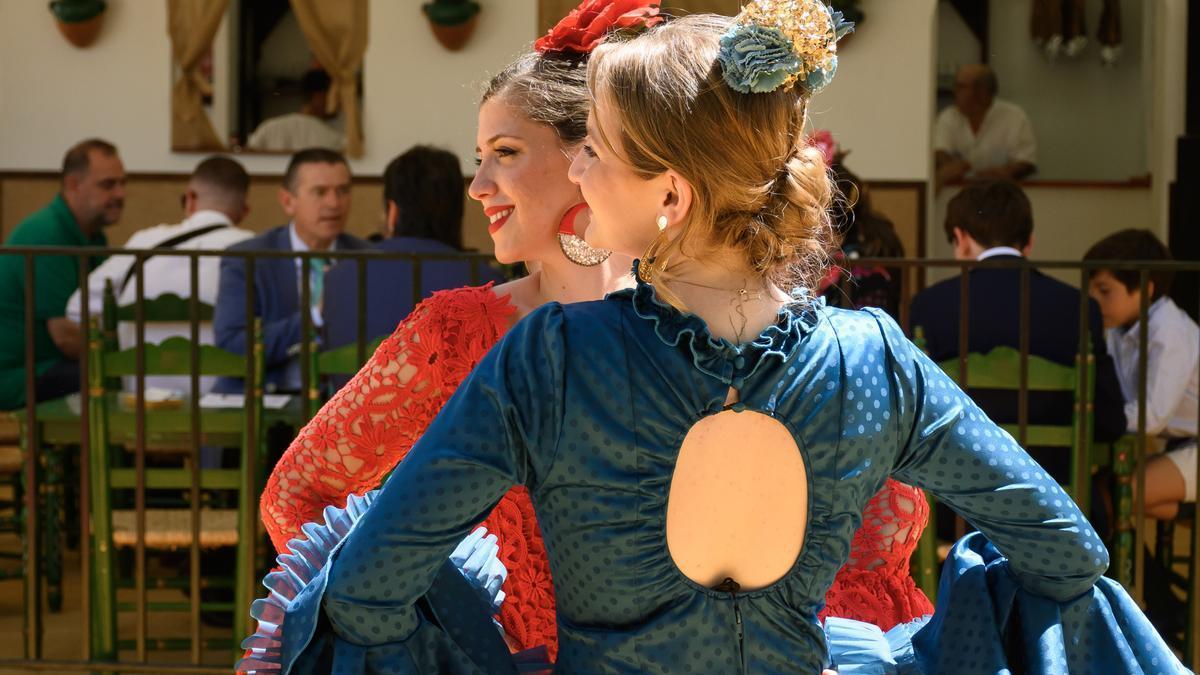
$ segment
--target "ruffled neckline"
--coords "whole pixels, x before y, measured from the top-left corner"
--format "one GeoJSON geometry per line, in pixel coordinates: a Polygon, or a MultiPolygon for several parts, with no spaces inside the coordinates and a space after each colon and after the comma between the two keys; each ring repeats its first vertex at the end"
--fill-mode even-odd
{"type": "Polygon", "coordinates": [[[638,261],[634,260],[633,271],[637,286],[608,294],[609,299],[629,300],[636,315],[653,323],[654,330],[659,339],[668,346],[687,345],[696,368],[738,389],[758,368],[761,364],[771,358],[787,360],[800,345],[805,335],[814,329],[818,321],[818,310],[825,306],[824,297],[814,297],[805,289],[795,290],[796,301],[781,308],[776,320],[751,341],[737,344],[713,335],[702,318],[692,312],[682,312],[658,297],[653,285],[639,276],[638,261]]]}

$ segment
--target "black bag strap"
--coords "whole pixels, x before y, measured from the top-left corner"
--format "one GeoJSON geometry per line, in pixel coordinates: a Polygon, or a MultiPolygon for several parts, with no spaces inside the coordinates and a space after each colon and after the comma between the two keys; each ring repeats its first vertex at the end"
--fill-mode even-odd
{"type": "MultiPolygon", "coordinates": [[[[152,250],[175,248],[180,244],[200,236],[231,226],[224,223],[218,223],[185,232],[162,241],[152,247],[152,250]]],[[[136,262],[130,266],[115,294],[118,298],[122,295],[126,287],[133,277],[137,268],[136,262]]]]}

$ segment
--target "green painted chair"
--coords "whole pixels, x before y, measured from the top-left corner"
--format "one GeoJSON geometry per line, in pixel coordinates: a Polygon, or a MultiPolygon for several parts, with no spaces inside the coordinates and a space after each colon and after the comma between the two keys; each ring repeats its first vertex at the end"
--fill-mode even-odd
{"type": "Polygon", "coordinates": [[[359,358],[357,344],[353,343],[329,350],[320,351],[315,340],[309,344],[309,364],[310,384],[306,393],[307,412],[314,414],[329,397],[323,394],[322,385],[328,384],[330,376],[354,376],[378,348],[385,337],[380,337],[366,343],[363,359],[359,358]]]}
{"type": "MultiPolygon", "coordinates": [[[[1075,401],[1071,423],[1062,425],[1026,425],[1024,445],[1060,449],[1072,458],[1070,479],[1064,487],[1085,513],[1090,505],[1091,475],[1108,463],[1108,446],[1096,446],[1092,441],[1093,395],[1095,376],[1094,356],[1087,354],[1087,389],[1085,397],[1079,366],[1066,366],[1032,355],[1027,357],[1027,391],[1054,392],[1072,392],[1075,401]]],[[[967,382],[969,388],[1017,391],[1021,389],[1021,361],[1019,351],[1010,347],[997,347],[987,354],[971,353],[967,359],[967,382]]],[[[936,512],[930,495],[930,519],[915,554],[915,569],[918,583],[931,599],[935,598],[940,565],[936,537],[936,512]]],[[[960,364],[958,358],[940,362],[939,366],[959,385],[960,364]]],[[[1020,432],[1018,424],[1000,424],[1004,429],[1020,442],[1020,432]]]]}
{"type": "MultiPolygon", "coordinates": [[[[138,648],[190,649],[198,661],[201,648],[231,648],[238,653],[238,644],[247,631],[247,608],[254,592],[255,550],[258,534],[257,500],[263,463],[262,418],[263,346],[257,321],[251,359],[177,337],[144,346],[139,357],[137,347],[116,351],[105,348],[110,342],[97,324],[89,332],[90,431],[89,478],[92,554],[91,603],[92,648],[95,659],[115,659],[119,649],[138,648]],[[198,401],[187,401],[176,409],[145,410],[140,439],[146,451],[139,462],[135,449],[139,439],[137,412],[128,405],[128,397],[105,387],[115,378],[136,376],[140,370],[144,375],[248,376],[260,385],[253,389],[247,407],[231,410],[199,410],[198,401]],[[194,587],[190,577],[154,580],[154,587],[190,588],[192,602],[147,602],[145,550],[186,549],[198,563],[200,548],[236,546],[236,573],[232,603],[200,603],[198,576],[194,587]],[[118,639],[117,612],[136,610],[144,602],[145,612],[139,612],[139,625],[151,611],[193,611],[191,639],[151,639],[146,630],[146,643],[118,639]],[[199,611],[227,611],[233,615],[232,640],[200,641],[199,611]],[[122,547],[134,548],[136,603],[118,603],[119,573],[115,549],[122,547]],[[199,445],[239,446],[243,456],[237,468],[199,468],[199,445]],[[144,458],[164,449],[180,460],[175,465],[146,467],[144,458]],[[163,494],[184,508],[147,508],[147,501],[163,494]]],[[[143,315],[161,317],[180,309],[176,298],[144,302],[143,315]]],[[[202,585],[218,585],[206,574],[202,585]]]]}

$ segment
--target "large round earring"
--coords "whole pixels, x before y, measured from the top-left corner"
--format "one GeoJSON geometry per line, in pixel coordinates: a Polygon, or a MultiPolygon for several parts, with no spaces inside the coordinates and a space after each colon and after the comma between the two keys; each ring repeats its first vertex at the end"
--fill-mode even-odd
{"type": "Polygon", "coordinates": [[[570,209],[562,218],[558,235],[561,250],[568,260],[578,265],[588,267],[599,265],[610,257],[611,251],[590,246],[586,241],[575,233],[575,218],[588,207],[586,203],[580,203],[570,209]]]}

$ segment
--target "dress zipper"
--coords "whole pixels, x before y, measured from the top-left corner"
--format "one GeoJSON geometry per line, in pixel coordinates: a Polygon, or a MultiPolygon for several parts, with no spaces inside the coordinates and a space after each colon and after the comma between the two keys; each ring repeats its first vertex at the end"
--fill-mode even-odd
{"type": "Polygon", "coordinates": [[[747,670],[746,658],[744,640],[744,629],[737,594],[740,589],[740,585],[731,578],[727,577],[724,581],[713,588],[715,591],[729,593],[732,601],[734,616],[734,627],[737,640],[740,668],[739,672],[745,674],[747,670]]]}

